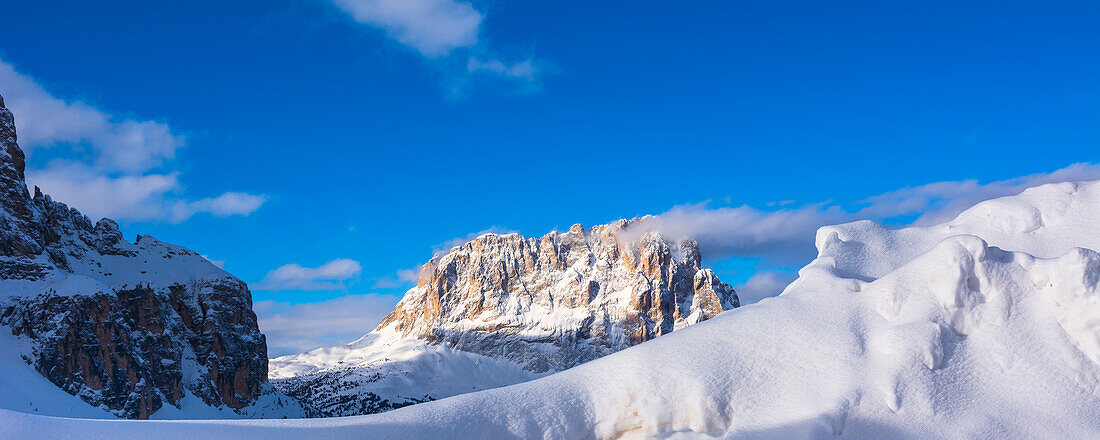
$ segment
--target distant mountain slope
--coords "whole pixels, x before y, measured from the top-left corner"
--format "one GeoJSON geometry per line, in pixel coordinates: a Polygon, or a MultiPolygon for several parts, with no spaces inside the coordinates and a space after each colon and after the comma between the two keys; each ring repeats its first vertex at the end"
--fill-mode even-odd
{"type": "Polygon", "coordinates": [[[995,438],[1100,438],[1100,254],[1090,249],[1100,249],[1100,182],[1045,185],[1014,196],[980,203],[949,223],[932,227],[890,230],[866,221],[822,228],[817,235],[818,257],[800,271],[800,277],[778,297],[766,299],[691,327],[556,374],[517,385],[468,394],[365,417],[326,420],[142,424],[53,419],[0,411],[0,426],[13,436],[56,435],[87,428],[89,439],[149,436],[173,440],[215,433],[237,439],[464,438],[766,438],[770,439],[995,438]]]}
{"type": "MultiPolygon", "coordinates": [[[[221,270],[193,251],[140,235],[134,244],[124,240],[115,222],[105,218],[94,224],[83,214],[42,194],[36,187],[32,197],[24,179],[24,155],[17,145],[14,117],[0,99],[0,326],[14,340],[5,346],[19,346],[21,357],[50,382],[94,407],[122,417],[149,418],[167,405],[180,408],[189,396],[204,405],[243,413],[264,413],[256,405],[262,395],[276,396],[267,381],[266,339],[258,329],[246,283],[221,270]]],[[[0,391],[0,407],[29,411],[33,403],[0,391]]]]}
{"type": "Polygon", "coordinates": [[[711,270],[700,268],[701,256],[695,242],[671,243],[652,232],[633,242],[620,241],[619,233],[632,223],[624,220],[586,230],[577,224],[564,233],[552,232],[540,238],[527,238],[517,234],[487,234],[434,258],[423,266],[417,286],[410,290],[374,332],[351,344],[273,359],[271,376],[280,390],[299,398],[322,415],[349,415],[370,413],[465,392],[507,385],[563,370],[696,323],[738,306],[738,298],[731,287],[719,281],[711,270]]]}

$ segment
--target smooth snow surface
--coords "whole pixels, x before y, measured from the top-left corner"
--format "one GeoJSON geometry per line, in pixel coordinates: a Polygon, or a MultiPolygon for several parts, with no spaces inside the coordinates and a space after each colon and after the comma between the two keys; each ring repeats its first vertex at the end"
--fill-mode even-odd
{"type": "Polygon", "coordinates": [[[722,314],[710,320],[557,374],[517,385],[458,396],[375,415],[334,419],[170,422],[77,420],[0,411],[0,438],[315,439],[358,438],[798,438],[1100,438],[1100,255],[1090,249],[1100,249],[1100,183],[1042,185],[1020,195],[981,203],[946,225],[892,231],[866,221],[820,229],[817,241],[819,255],[781,295],[722,314]]]}

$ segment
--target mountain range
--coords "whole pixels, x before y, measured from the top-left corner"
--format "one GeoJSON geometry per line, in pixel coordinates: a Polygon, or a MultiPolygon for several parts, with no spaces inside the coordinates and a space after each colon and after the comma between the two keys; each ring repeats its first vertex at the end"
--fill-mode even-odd
{"type": "Polygon", "coordinates": [[[699,322],[738,306],[736,292],[702,265],[698,246],[692,241],[670,243],[654,232],[628,241],[618,235],[635,221],[624,220],[587,229],[578,225],[537,238],[489,233],[431,259],[422,269],[419,281],[372,333],[351,344],[278,358],[268,363],[265,336],[260,332],[247,285],[194,251],[143,235],[129,243],[112,219],[92,220],[25,183],[25,155],[18,146],[14,117],[0,102],[0,321],[9,353],[0,366],[10,369],[10,393],[0,397],[0,407],[50,414],[89,417],[164,418],[341,416],[373,413],[463,393],[513,384],[569,368],[699,322]],[[41,398],[42,379],[75,398],[41,398]],[[41,375],[27,384],[27,367],[41,375]]]}
{"type": "Polygon", "coordinates": [[[698,246],[691,240],[673,243],[654,232],[629,241],[621,233],[643,218],[527,238],[516,234],[487,234],[432,258],[392,313],[358,342],[268,361],[247,285],[192,251],[142,236],[130,244],[111,220],[91,220],[25,184],[23,154],[16,144],[13,117],[0,104],[0,326],[0,438],[160,439],[535,438],[1095,438],[1100,436],[1100,232],[1100,181],[1049,184],[979,203],[944,224],[893,229],[868,220],[822,227],[816,237],[817,255],[779,295],[746,305],[702,263],[698,246]],[[97,417],[156,418],[288,417],[296,420],[200,420],[172,421],[86,420],[97,417]],[[305,419],[297,417],[379,413],[355,417],[305,419]]]}
{"type": "Polygon", "coordinates": [[[0,99],[0,319],[2,343],[9,347],[0,366],[8,373],[0,375],[6,393],[0,393],[0,407],[61,415],[77,414],[87,417],[117,416],[129,418],[214,416],[221,417],[252,417],[302,414],[302,409],[295,400],[277,393],[267,380],[268,368],[266,338],[259,330],[248,286],[192,250],[162,242],[150,236],[140,236],[132,243],[124,239],[113,219],[102,219],[95,223],[75,209],[53,200],[35,187],[32,194],[25,181],[25,155],[18,146],[14,117],[0,99]],[[40,378],[25,380],[28,367],[75,399],[42,397],[40,378]]]}

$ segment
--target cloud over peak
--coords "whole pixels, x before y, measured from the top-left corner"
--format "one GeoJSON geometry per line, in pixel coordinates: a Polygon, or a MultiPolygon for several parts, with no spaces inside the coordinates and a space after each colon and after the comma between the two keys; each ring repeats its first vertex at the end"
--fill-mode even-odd
{"type": "Polygon", "coordinates": [[[1059,170],[986,183],[973,180],[937,182],[915,187],[909,187],[870,197],[849,205],[827,202],[805,205],[785,203],[764,210],[748,206],[710,208],[707,203],[676,206],[664,213],[646,218],[625,231],[621,237],[628,240],[636,238],[649,231],[657,231],[670,240],[694,239],[698,242],[705,258],[720,259],[734,256],[760,258],[768,265],[786,265],[804,263],[815,256],[814,237],[817,229],[821,226],[865,219],[881,221],[907,216],[920,216],[908,223],[918,225],[948,221],[976,203],[995,198],[1018,194],[1027,188],[1049,183],[1100,179],[1100,164],[1075,164],[1059,170]]]}

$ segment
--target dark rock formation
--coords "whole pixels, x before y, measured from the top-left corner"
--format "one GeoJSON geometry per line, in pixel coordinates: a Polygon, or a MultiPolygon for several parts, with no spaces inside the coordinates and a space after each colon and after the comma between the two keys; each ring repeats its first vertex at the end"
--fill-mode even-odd
{"type": "Polygon", "coordinates": [[[0,322],[14,334],[31,342],[32,351],[23,357],[54,384],[92,404],[129,418],[147,418],[166,403],[178,406],[185,392],[195,395],[208,404],[238,409],[255,402],[267,378],[267,350],[264,335],[259,332],[247,284],[221,270],[194,252],[140,235],[135,243],[126,242],[114,221],[106,218],[94,224],[78,211],[52,199],[36,188],[32,197],[24,180],[25,156],[18,146],[13,116],[0,99],[0,322]]]}

